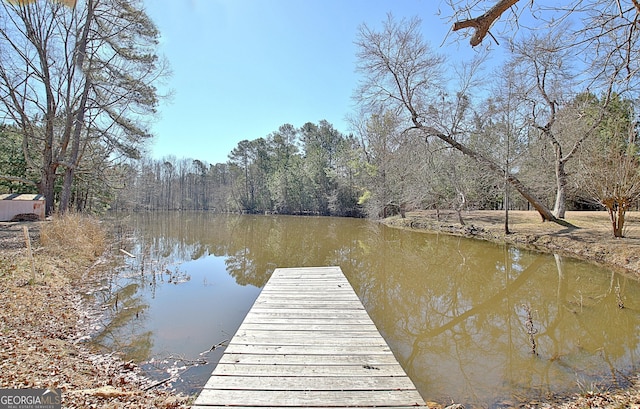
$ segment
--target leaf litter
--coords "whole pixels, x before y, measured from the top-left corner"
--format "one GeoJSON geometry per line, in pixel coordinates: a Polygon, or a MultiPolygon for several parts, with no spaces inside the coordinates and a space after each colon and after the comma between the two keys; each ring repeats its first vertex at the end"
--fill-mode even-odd
{"type": "MultiPolygon", "coordinates": [[[[62,392],[62,406],[68,408],[188,408],[191,397],[177,394],[145,377],[140,369],[131,361],[124,362],[117,353],[97,353],[92,351],[87,341],[94,330],[97,314],[81,295],[83,286],[78,277],[89,272],[100,260],[88,260],[81,257],[62,257],[48,253],[40,246],[35,247],[34,256],[37,272],[36,281],[31,280],[30,260],[24,245],[20,223],[1,223],[0,228],[0,388],[60,388],[62,392]]],[[[28,223],[33,244],[38,244],[39,223],[28,223]]]]}

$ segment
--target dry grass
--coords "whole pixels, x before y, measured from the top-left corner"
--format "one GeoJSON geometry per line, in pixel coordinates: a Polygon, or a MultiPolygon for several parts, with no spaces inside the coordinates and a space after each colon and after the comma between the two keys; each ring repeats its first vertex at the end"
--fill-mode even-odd
{"type": "Polygon", "coordinates": [[[43,223],[40,234],[40,243],[44,247],[46,252],[55,256],[69,258],[77,258],[87,261],[93,261],[103,254],[107,245],[107,233],[100,221],[93,217],[88,215],[77,213],[69,213],[62,215],[56,215],[51,222],[43,223]]]}

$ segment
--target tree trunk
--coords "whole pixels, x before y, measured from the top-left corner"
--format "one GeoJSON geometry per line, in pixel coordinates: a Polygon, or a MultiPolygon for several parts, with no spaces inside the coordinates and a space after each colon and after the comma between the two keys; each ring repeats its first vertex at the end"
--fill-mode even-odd
{"type": "Polygon", "coordinates": [[[509,185],[506,179],[505,178],[504,191],[504,196],[505,194],[504,203],[505,216],[504,223],[504,232],[507,236],[511,233],[509,229],[509,209],[510,205],[509,200],[509,185]]]}
{"type": "Polygon", "coordinates": [[[507,178],[508,183],[516,189],[534,208],[541,216],[543,221],[551,221],[558,224],[569,227],[574,227],[569,223],[559,219],[555,217],[551,211],[536,197],[513,175],[509,175],[507,178]]]}
{"type": "Polygon", "coordinates": [[[606,208],[609,214],[612,226],[612,230],[615,238],[620,238],[624,237],[623,232],[625,220],[625,215],[628,205],[626,200],[617,198],[608,198],[603,201],[606,208]]]}
{"type": "Polygon", "coordinates": [[[52,214],[54,210],[55,196],[55,190],[56,170],[54,169],[58,166],[52,165],[47,167],[43,167],[42,177],[39,188],[40,194],[44,195],[45,199],[45,214],[48,216],[52,214]]]}
{"type": "MultiPolygon", "coordinates": [[[[422,130],[428,135],[437,137],[464,154],[470,157],[491,170],[500,177],[504,178],[506,173],[498,164],[460,143],[451,137],[442,133],[421,125],[414,120],[417,127],[422,130]]],[[[538,198],[534,196],[519,179],[513,175],[510,174],[506,176],[506,181],[518,191],[534,208],[541,216],[543,221],[550,221],[568,227],[576,227],[569,223],[555,217],[545,204],[541,202],[538,198]]]]}
{"type": "Polygon", "coordinates": [[[562,219],[565,217],[566,209],[566,197],[567,175],[565,168],[565,161],[556,157],[555,171],[557,186],[556,197],[554,206],[553,213],[556,217],[562,219]]]}
{"type": "Polygon", "coordinates": [[[60,205],[59,209],[60,213],[65,213],[70,210],[72,186],[74,177],[74,167],[71,166],[67,166],[63,178],[63,183],[62,190],[60,198],[60,205]]]}
{"type": "MultiPolygon", "coordinates": [[[[72,147],[70,157],[66,167],[63,183],[63,188],[61,196],[60,210],[63,214],[70,209],[71,191],[75,174],[75,169],[79,162],[80,158],[80,143],[82,131],[84,127],[84,119],[88,97],[91,86],[90,74],[83,71],[84,78],[85,82],[79,105],[74,116],[74,125],[72,137],[72,147]]],[[[88,10],[86,20],[83,29],[82,37],[77,45],[75,60],[77,70],[83,70],[85,59],[89,31],[93,17],[94,4],[93,0],[89,0],[87,6],[88,10]]]]}

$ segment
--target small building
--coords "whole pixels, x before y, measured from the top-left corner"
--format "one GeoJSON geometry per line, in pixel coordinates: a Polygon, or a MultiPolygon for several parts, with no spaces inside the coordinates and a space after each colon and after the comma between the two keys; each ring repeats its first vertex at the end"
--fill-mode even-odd
{"type": "Polygon", "coordinates": [[[45,220],[45,196],[38,194],[0,194],[0,221],[25,220],[45,220]]]}

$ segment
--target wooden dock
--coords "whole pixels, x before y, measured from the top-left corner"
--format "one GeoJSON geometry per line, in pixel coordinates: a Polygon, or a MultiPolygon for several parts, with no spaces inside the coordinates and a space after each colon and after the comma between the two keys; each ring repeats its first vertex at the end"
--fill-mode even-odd
{"type": "Polygon", "coordinates": [[[256,408],[318,408],[381,407],[406,408],[426,405],[421,397],[371,320],[360,301],[339,267],[276,269],[227,347],[223,356],[192,407],[198,409],[223,407],[256,408]]]}

